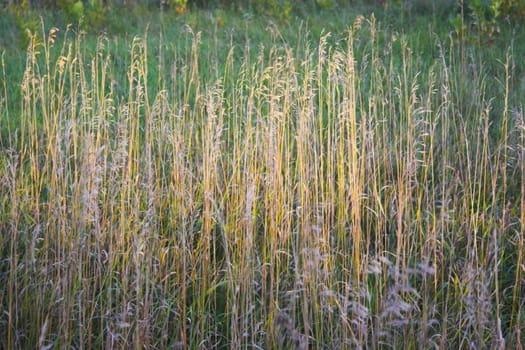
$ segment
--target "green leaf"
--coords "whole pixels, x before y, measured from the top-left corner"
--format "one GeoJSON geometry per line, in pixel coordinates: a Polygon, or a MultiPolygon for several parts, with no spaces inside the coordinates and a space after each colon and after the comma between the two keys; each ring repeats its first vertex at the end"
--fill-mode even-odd
{"type": "Polygon", "coordinates": [[[82,17],[84,13],[84,6],[82,1],[78,1],[72,5],[71,10],[72,15],[74,16],[76,20],[80,20],[82,17]]]}

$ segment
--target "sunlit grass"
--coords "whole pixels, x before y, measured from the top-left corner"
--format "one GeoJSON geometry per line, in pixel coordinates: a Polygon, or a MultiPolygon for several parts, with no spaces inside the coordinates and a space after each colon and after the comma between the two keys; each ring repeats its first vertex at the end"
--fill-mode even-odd
{"type": "Polygon", "coordinates": [[[277,27],[270,27],[275,36],[267,46],[230,46],[224,58],[212,47],[202,54],[201,35],[188,28],[180,39],[189,42],[187,51],[168,46],[151,47],[146,37],[132,40],[127,58],[115,58],[111,41],[101,36],[94,51],[84,49],[82,34],[50,32],[34,36],[28,49],[19,107],[11,105],[4,73],[0,114],[3,127],[0,160],[1,278],[0,337],[3,348],[372,348],[518,348],[524,343],[525,247],[524,122],[523,105],[512,105],[513,71],[517,61],[510,47],[497,66],[497,89],[487,88],[491,75],[475,57],[465,58],[453,41],[436,41],[436,57],[429,65],[418,59],[405,35],[387,34],[371,19],[359,17],[340,41],[323,34],[315,43],[307,38],[292,48],[280,39],[277,27]],[[152,49],[164,58],[153,63],[148,60],[152,49]],[[57,35],[66,37],[58,46],[57,35]]]}

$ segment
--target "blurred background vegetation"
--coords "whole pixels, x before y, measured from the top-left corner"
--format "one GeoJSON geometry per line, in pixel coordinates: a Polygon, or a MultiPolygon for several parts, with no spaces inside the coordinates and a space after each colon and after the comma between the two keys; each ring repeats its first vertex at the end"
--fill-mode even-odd
{"type": "Polygon", "coordinates": [[[46,9],[58,10],[77,20],[84,15],[88,21],[99,21],[107,14],[109,9],[121,8],[135,9],[139,7],[154,7],[181,14],[192,8],[210,9],[218,7],[253,12],[273,17],[285,21],[292,19],[292,15],[298,11],[316,11],[330,9],[353,4],[365,4],[376,7],[400,9],[405,12],[413,14],[429,13],[450,15],[451,12],[460,13],[473,19],[481,25],[486,25],[492,22],[515,20],[522,20],[525,16],[525,0],[371,0],[367,1],[355,0],[144,0],[3,0],[0,4],[0,9],[8,9],[18,14],[27,14],[28,11],[46,9]]]}
{"type": "Polygon", "coordinates": [[[357,15],[369,16],[373,13],[378,20],[389,25],[396,31],[403,33],[426,31],[431,24],[432,31],[451,37],[464,44],[491,48],[497,36],[504,43],[525,21],[525,0],[0,0],[0,50],[6,50],[6,56],[23,57],[32,33],[39,33],[52,27],[65,28],[70,25],[76,28],[83,29],[94,38],[103,33],[112,36],[124,36],[142,35],[147,28],[152,32],[165,31],[175,25],[187,25],[198,31],[207,31],[219,28],[241,31],[247,30],[254,37],[270,23],[278,24],[282,32],[287,25],[292,42],[295,35],[294,25],[304,21],[314,36],[323,32],[339,31],[353,21],[357,15]]]}
{"type": "Polygon", "coordinates": [[[28,31],[37,32],[41,30],[41,17],[48,23],[54,22],[54,26],[81,23],[87,28],[114,34],[129,31],[135,23],[131,19],[148,22],[139,18],[159,12],[166,17],[177,17],[200,11],[225,11],[217,17],[217,25],[224,26],[235,15],[247,16],[256,15],[282,24],[304,19],[311,19],[329,11],[333,11],[334,21],[342,22],[337,17],[345,18],[343,13],[350,8],[355,12],[374,12],[380,20],[383,15],[390,23],[395,22],[399,25],[409,25],[427,17],[440,20],[440,26],[446,25],[459,39],[481,43],[491,43],[500,32],[502,25],[521,23],[525,18],[525,0],[341,0],[1,0],[0,5],[0,14],[4,31],[4,38],[0,40],[0,45],[7,46],[18,41],[25,50],[28,40],[28,31]]]}

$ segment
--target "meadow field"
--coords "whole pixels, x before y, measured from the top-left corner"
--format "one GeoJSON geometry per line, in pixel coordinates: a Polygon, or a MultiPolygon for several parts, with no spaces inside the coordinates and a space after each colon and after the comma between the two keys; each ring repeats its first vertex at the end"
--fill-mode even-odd
{"type": "Polygon", "coordinates": [[[23,34],[12,34],[8,13],[0,15],[3,35],[0,81],[0,349],[522,349],[525,343],[525,63],[525,28],[520,23],[503,23],[494,37],[452,25],[448,17],[420,14],[404,18],[394,11],[361,7],[328,10],[283,22],[250,14],[231,13],[226,10],[197,10],[175,16],[164,14],[131,14],[106,32],[60,22],[45,16],[23,34]]]}

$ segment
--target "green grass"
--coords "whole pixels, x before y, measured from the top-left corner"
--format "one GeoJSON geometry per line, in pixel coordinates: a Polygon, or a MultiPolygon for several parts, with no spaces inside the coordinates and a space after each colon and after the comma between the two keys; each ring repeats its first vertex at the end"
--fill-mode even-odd
{"type": "MultiPolygon", "coordinates": [[[[58,32],[46,18],[24,48],[10,43],[3,52],[0,103],[1,146],[0,159],[0,344],[2,348],[191,348],[322,348],[522,348],[525,304],[525,183],[523,45],[523,32],[518,25],[505,25],[495,42],[458,41],[446,16],[423,17],[418,12],[375,11],[365,8],[325,10],[286,23],[251,14],[223,10],[194,10],[181,16],[139,11],[107,22],[92,33],[66,27],[66,18],[54,17],[58,32]]],[[[24,37],[4,12],[0,24],[10,37],[24,37]]]]}

